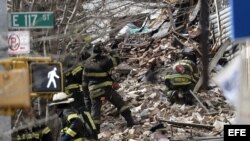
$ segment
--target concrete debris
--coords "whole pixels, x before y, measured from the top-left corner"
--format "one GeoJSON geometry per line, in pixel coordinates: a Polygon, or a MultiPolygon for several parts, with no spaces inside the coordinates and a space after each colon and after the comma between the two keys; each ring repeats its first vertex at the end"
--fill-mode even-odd
{"type": "MultiPolygon", "coordinates": [[[[103,117],[107,123],[112,123],[115,121],[120,120],[115,127],[120,127],[121,130],[117,133],[112,133],[112,139],[145,140],[157,141],[161,139],[166,141],[171,139],[176,140],[186,140],[191,137],[203,137],[207,138],[217,136],[222,136],[222,133],[224,124],[230,124],[234,122],[235,116],[234,108],[229,105],[217,86],[211,83],[209,90],[204,92],[196,90],[195,93],[197,100],[194,105],[170,104],[164,94],[165,86],[161,78],[169,71],[169,67],[181,57],[181,50],[185,47],[194,48],[198,53],[198,68],[201,68],[199,57],[203,55],[200,52],[199,36],[201,35],[201,29],[197,23],[200,6],[199,7],[200,1],[198,1],[193,5],[192,14],[182,17],[188,19],[191,24],[183,26],[176,23],[174,29],[169,18],[167,10],[158,12],[158,18],[155,18],[154,24],[151,20],[151,25],[146,26],[152,29],[152,33],[136,34],[126,36],[123,41],[119,44],[118,48],[121,58],[127,58],[124,62],[132,68],[125,79],[123,79],[121,84],[122,88],[118,90],[129,103],[132,108],[131,110],[134,117],[141,124],[135,126],[131,129],[127,129],[119,116],[119,120],[115,117],[103,117]],[[162,137],[162,133],[157,132],[153,133],[149,130],[152,126],[163,121],[159,119],[164,119],[170,122],[163,122],[166,127],[165,133],[162,137]],[[179,126],[172,126],[173,123],[179,126]],[[164,27],[164,31],[160,28],[164,27]],[[164,16],[160,14],[165,13],[164,16]]],[[[215,55],[221,46],[213,43],[209,45],[218,50],[211,49],[210,52],[218,63],[218,55],[215,55]]],[[[223,66],[214,62],[212,67],[217,67],[209,72],[211,76],[223,66]]],[[[102,130],[108,129],[113,130],[113,127],[106,124],[105,125],[102,130]]],[[[185,7],[185,5],[177,4],[175,0],[170,2],[185,7]]],[[[173,17],[175,22],[180,21],[180,19],[173,17]]],[[[180,11],[174,12],[175,13],[181,12],[180,11]]]]}
{"type": "Polygon", "coordinates": [[[213,125],[215,128],[215,130],[220,131],[224,129],[224,125],[227,124],[221,121],[216,120],[213,125]]]}
{"type": "MultiPolygon", "coordinates": [[[[226,111],[221,115],[220,113],[213,115],[206,114],[199,105],[198,103],[192,106],[188,105],[183,105],[175,104],[171,105],[165,100],[160,98],[160,88],[164,85],[160,85],[148,83],[140,83],[131,85],[130,81],[133,82],[130,78],[123,81],[122,85],[128,85],[124,87],[126,87],[127,91],[123,90],[120,90],[122,95],[127,97],[127,101],[135,101],[129,103],[132,108],[131,110],[133,115],[135,119],[142,124],[135,126],[131,129],[125,128],[125,121],[120,117],[111,117],[113,116],[103,117],[106,124],[102,127],[102,131],[107,131],[108,128],[112,135],[111,139],[116,140],[122,139],[145,140],[149,140],[152,135],[154,134],[149,131],[149,128],[159,122],[161,118],[166,119],[177,122],[185,123],[200,124],[206,126],[214,126],[214,130],[198,127],[189,128],[173,127],[167,130],[167,135],[172,139],[186,139],[191,136],[206,137],[211,137],[215,135],[220,135],[219,132],[223,130],[223,125],[228,124],[230,119],[232,122],[236,113],[233,111],[230,112],[226,111]],[[224,117],[228,118],[227,122],[224,117]],[[135,94],[136,96],[141,98],[135,98],[135,94]],[[113,132],[116,130],[118,132],[113,132]],[[115,124],[113,127],[113,123],[115,124]]],[[[208,95],[204,93],[198,96],[202,99],[211,101],[212,105],[207,107],[209,109],[216,107],[216,111],[222,110],[222,107],[227,107],[225,102],[221,102],[225,98],[220,94],[214,94],[208,95]],[[216,105],[218,106],[211,106],[216,105]]],[[[103,134],[101,139],[105,139],[103,134]]],[[[112,106],[108,104],[107,106],[112,106]]]]}
{"type": "MultiPolygon", "coordinates": [[[[118,91],[122,94],[125,100],[128,101],[133,115],[136,121],[139,121],[140,125],[136,125],[131,129],[126,128],[121,116],[117,117],[103,117],[106,124],[102,127],[102,131],[109,129],[112,135],[109,139],[114,140],[120,140],[124,139],[135,140],[144,140],[146,141],[163,139],[168,140],[186,140],[190,137],[207,137],[222,136],[223,125],[234,121],[235,113],[234,109],[226,102],[222,93],[216,85],[211,85],[209,90],[205,92],[199,91],[195,94],[200,101],[200,103],[197,102],[193,105],[181,105],[175,103],[171,105],[164,94],[166,88],[161,78],[164,76],[169,69],[169,66],[181,57],[181,50],[184,44],[199,50],[199,46],[198,41],[195,41],[200,34],[200,29],[196,26],[188,29],[187,36],[180,35],[173,37],[171,31],[168,32],[169,36],[154,40],[147,34],[133,35],[127,36],[119,46],[119,52],[123,58],[129,58],[124,61],[126,65],[131,67],[130,71],[125,78],[121,80],[121,87],[118,91]],[[161,122],[160,118],[179,123],[188,124],[184,127],[176,126],[169,127],[169,124],[165,123],[166,127],[166,132],[165,136],[160,136],[163,134],[153,133],[149,131],[150,127],[160,122],[161,122]],[[148,44],[144,44],[146,41],[152,41],[148,44]],[[111,125],[116,121],[114,126],[111,125]],[[208,111],[204,110],[205,107],[208,111]]],[[[216,71],[215,70],[209,74],[212,76],[216,71]]],[[[110,105],[105,105],[104,107],[112,106],[110,105]]],[[[99,139],[104,139],[104,137],[99,139]]]]}

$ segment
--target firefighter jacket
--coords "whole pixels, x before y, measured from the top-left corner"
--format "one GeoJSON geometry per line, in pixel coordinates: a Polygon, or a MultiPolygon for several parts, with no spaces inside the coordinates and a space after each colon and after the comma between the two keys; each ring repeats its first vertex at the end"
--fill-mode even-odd
{"type": "Polygon", "coordinates": [[[67,95],[72,96],[73,94],[73,92],[71,91],[75,90],[82,91],[82,78],[83,66],[79,65],[70,70],[65,73],[65,92],[67,95]]]}
{"type": "Polygon", "coordinates": [[[172,71],[166,74],[165,77],[165,83],[168,88],[173,90],[174,89],[182,88],[183,87],[187,87],[191,88],[194,87],[194,83],[195,85],[197,81],[199,76],[198,71],[196,65],[192,61],[188,60],[179,60],[173,65],[172,70],[172,71]],[[184,72],[182,73],[177,72],[176,73],[175,68],[178,64],[179,65],[183,66],[184,70],[184,72]]]}
{"type": "Polygon", "coordinates": [[[65,93],[70,96],[74,98],[75,100],[72,104],[73,107],[77,110],[78,110],[79,114],[81,114],[86,124],[88,124],[89,127],[92,133],[96,135],[92,135],[95,136],[97,136],[98,135],[94,132],[98,132],[96,131],[96,127],[92,118],[90,114],[86,109],[84,102],[82,86],[82,75],[84,66],[79,65],[70,70],[65,73],[65,93]]]}
{"type": "Polygon", "coordinates": [[[18,132],[16,140],[19,141],[53,141],[52,134],[50,128],[46,126],[43,126],[39,127],[34,127],[32,130],[32,131],[25,130],[18,132]]]}
{"type": "Polygon", "coordinates": [[[102,96],[104,93],[105,95],[105,91],[104,89],[108,87],[111,88],[113,83],[113,81],[111,75],[111,71],[114,67],[118,65],[119,61],[118,57],[113,56],[109,56],[97,54],[98,55],[94,55],[87,59],[85,63],[85,68],[83,72],[83,91],[85,92],[89,92],[91,97],[94,98],[102,96]]]}
{"type": "Polygon", "coordinates": [[[79,65],[70,70],[65,73],[64,72],[65,82],[65,93],[71,97],[75,99],[75,100],[72,104],[75,109],[80,110],[78,109],[84,107],[83,91],[82,88],[82,77],[83,67],[80,65],[79,65]]]}
{"type": "Polygon", "coordinates": [[[62,124],[63,129],[61,131],[61,137],[63,141],[66,137],[67,138],[69,139],[66,141],[84,141],[86,140],[85,136],[86,138],[85,132],[86,130],[82,121],[80,117],[77,113],[77,112],[70,108],[65,108],[60,116],[62,124]]]}

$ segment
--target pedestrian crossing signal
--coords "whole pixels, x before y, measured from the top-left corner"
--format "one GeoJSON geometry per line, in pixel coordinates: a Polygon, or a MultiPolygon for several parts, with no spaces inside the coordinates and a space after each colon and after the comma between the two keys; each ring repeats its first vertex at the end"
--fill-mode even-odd
{"type": "Polygon", "coordinates": [[[55,92],[59,92],[63,91],[63,82],[62,71],[62,67],[61,63],[31,63],[30,67],[31,75],[32,88],[32,92],[39,93],[46,93],[55,92]]]}

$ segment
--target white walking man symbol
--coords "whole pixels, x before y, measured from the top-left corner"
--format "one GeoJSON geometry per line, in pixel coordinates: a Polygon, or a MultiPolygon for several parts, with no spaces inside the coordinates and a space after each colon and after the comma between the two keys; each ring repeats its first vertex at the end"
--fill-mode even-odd
{"type": "Polygon", "coordinates": [[[57,69],[58,68],[54,67],[53,70],[52,70],[48,72],[48,76],[49,82],[48,80],[47,88],[49,88],[51,84],[52,82],[55,89],[57,87],[56,84],[55,78],[59,79],[59,77],[56,73],[57,69]]]}

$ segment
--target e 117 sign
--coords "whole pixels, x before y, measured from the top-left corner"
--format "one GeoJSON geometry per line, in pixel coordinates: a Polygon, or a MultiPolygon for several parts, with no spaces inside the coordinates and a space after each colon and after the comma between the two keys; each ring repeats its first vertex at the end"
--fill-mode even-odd
{"type": "Polygon", "coordinates": [[[54,16],[53,12],[11,12],[9,15],[9,27],[13,29],[17,29],[38,28],[53,28],[54,26],[54,16]]]}

